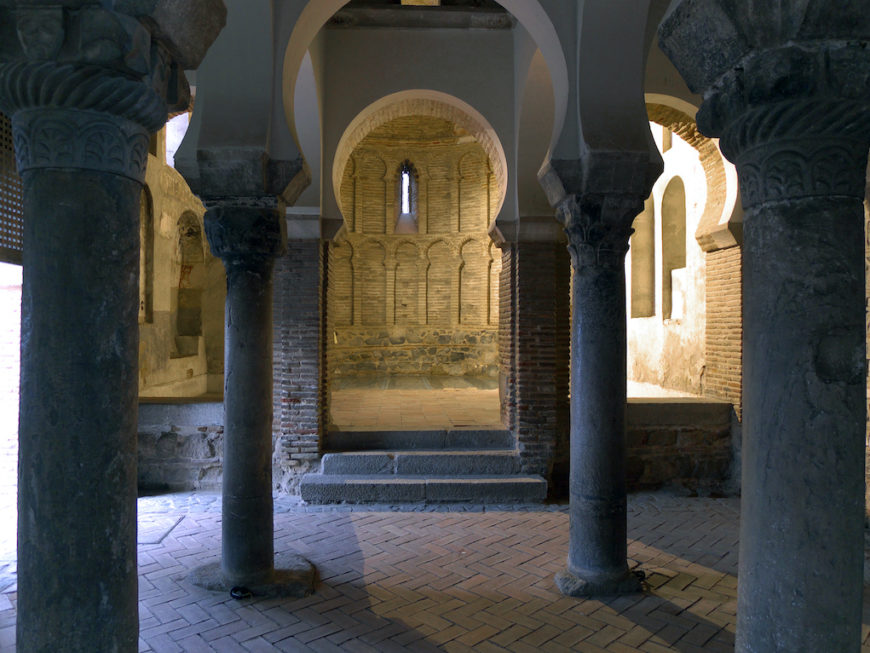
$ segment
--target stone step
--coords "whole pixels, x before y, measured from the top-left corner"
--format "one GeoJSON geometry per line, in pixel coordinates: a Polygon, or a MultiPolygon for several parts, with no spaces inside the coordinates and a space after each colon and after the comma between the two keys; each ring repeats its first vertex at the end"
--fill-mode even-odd
{"type": "Polygon", "coordinates": [[[497,427],[491,428],[464,428],[429,430],[359,430],[347,431],[331,430],[327,432],[325,439],[325,450],[333,452],[382,450],[380,451],[435,450],[447,449],[451,450],[514,449],[517,444],[513,435],[509,430],[497,427]]]}
{"type": "Polygon", "coordinates": [[[537,503],[546,499],[547,483],[539,476],[502,475],[496,476],[445,476],[389,475],[382,474],[370,475],[308,474],[302,477],[300,488],[302,500],[315,504],[338,503],[413,503],[436,502],[503,503],[537,503]]]}
{"type": "Polygon", "coordinates": [[[322,459],[321,470],[323,474],[410,475],[446,476],[469,476],[478,475],[489,476],[518,474],[520,470],[520,458],[514,450],[483,450],[477,451],[455,450],[450,451],[438,450],[427,451],[379,451],[336,453],[325,454],[322,459]]]}

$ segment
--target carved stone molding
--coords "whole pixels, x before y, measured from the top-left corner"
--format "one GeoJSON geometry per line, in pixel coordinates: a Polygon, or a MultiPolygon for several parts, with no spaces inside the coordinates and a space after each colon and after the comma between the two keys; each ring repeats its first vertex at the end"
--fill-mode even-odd
{"type": "Polygon", "coordinates": [[[13,118],[13,131],[17,165],[20,175],[37,168],[73,168],[106,172],[128,177],[140,183],[144,182],[148,155],[149,135],[145,128],[139,124],[110,114],[66,109],[30,109],[17,112],[13,118]]]}
{"type": "Polygon", "coordinates": [[[863,199],[865,192],[865,173],[868,145],[870,141],[870,102],[865,104],[826,98],[813,98],[767,105],[747,110],[735,117],[725,128],[720,142],[723,152],[736,163],[739,172],[744,206],[749,207],[765,202],[816,196],[844,195],[863,199]]]}
{"type": "Polygon", "coordinates": [[[631,225],[634,219],[643,209],[643,198],[627,195],[607,195],[602,197],[569,195],[557,206],[557,217],[563,225],[568,238],[568,247],[574,267],[578,270],[591,266],[612,267],[622,266],[629,247],[629,239],[633,231],[631,225]]]}
{"type": "Polygon", "coordinates": [[[205,214],[204,223],[207,239],[213,254],[222,259],[228,268],[232,265],[255,266],[267,263],[284,252],[286,245],[285,220],[278,209],[247,206],[233,206],[224,205],[209,208],[205,214]]]}

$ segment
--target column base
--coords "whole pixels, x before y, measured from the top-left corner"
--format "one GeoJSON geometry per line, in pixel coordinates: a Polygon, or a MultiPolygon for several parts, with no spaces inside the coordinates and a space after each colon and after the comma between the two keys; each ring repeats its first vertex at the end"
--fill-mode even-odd
{"type": "Polygon", "coordinates": [[[231,581],[224,576],[220,562],[210,563],[196,568],[187,576],[190,583],[207,590],[228,593],[237,587],[248,592],[253,596],[261,597],[280,598],[287,597],[300,598],[313,594],[316,577],[316,568],[309,560],[297,554],[284,554],[275,556],[275,567],[261,578],[253,582],[244,583],[231,581]]]}
{"type": "Polygon", "coordinates": [[[623,595],[643,592],[640,578],[630,571],[614,576],[606,576],[593,579],[586,579],[578,576],[566,569],[555,574],[555,582],[561,593],[566,596],[579,597],[597,597],[623,595]]]}

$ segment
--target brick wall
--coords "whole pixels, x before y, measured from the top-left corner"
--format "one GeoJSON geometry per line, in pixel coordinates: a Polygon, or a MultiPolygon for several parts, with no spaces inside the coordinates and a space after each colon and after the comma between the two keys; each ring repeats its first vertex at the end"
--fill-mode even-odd
{"type": "Polygon", "coordinates": [[[732,247],[706,253],[707,284],[706,289],[707,317],[706,330],[706,365],[703,381],[704,396],[731,402],[739,418],[741,414],[742,396],[742,247],[732,247]]]}
{"type": "Polygon", "coordinates": [[[490,161],[482,147],[449,120],[424,116],[403,116],[380,126],[361,140],[352,153],[343,174],[340,193],[346,231],[330,249],[327,306],[329,325],[327,341],[330,377],[374,373],[465,375],[496,375],[497,366],[496,328],[498,311],[493,305],[502,258],[493,248],[487,231],[498,202],[490,161]],[[403,170],[410,170],[410,213],[401,214],[401,177],[403,170]]]}
{"type": "Polygon", "coordinates": [[[299,482],[299,476],[319,461],[319,435],[323,421],[323,401],[321,371],[322,356],[320,340],[322,334],[321,317],[321,278],[323,247],[318,239],[288,240],[287,254],[276,261],[274,276],[273,407],[274,470],[272,479],[276,487],[292,491],[299,482]]]}
{"type": "Polygon", "coordinates": [[[522,242],[513,246],[511,256],[514,269],[515,296],[513,376],[514,380],[515,430],[524,471],[543,475],[551,482],[551,492],[558,494],[564,490],[567,482],[569,447],[570,291],[570,259],[564,244],[549,242],[522,242]]]}

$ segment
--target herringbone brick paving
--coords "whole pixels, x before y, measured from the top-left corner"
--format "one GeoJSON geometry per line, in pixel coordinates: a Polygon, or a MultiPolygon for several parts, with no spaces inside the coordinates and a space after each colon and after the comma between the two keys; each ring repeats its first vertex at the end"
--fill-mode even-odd
{"type": "MultiPolygon", "coordinates": [[[[296,551],[316,563],[320,577],[315,595],[302,599],[253,599],[239,601],[191,586],[184,579],[191,568],[219,557],[220,503],[217,494],[193,493],[140,499],[139,570],[141,652],[256,651],[470,651],[691,652],[733,650],[736,614],[737,499],[684,499],[663,494],[642,494],[630,498],[630,559],[648,574],[646,593],[602,601],[565,598],[556,592],[552,577],[564,565],[568,540],[568,519],[564,507],[486,508],[447,506],[400,510],[388,507],[305,507],[286,497],[276,499],[276,551],[296,551]]],[[[14,650],[15,575],[7,566],[0,583],[0,651],[14,650]]],[[[864,652],[870,652],[868,612],[865,607],[864,652]]]]}

